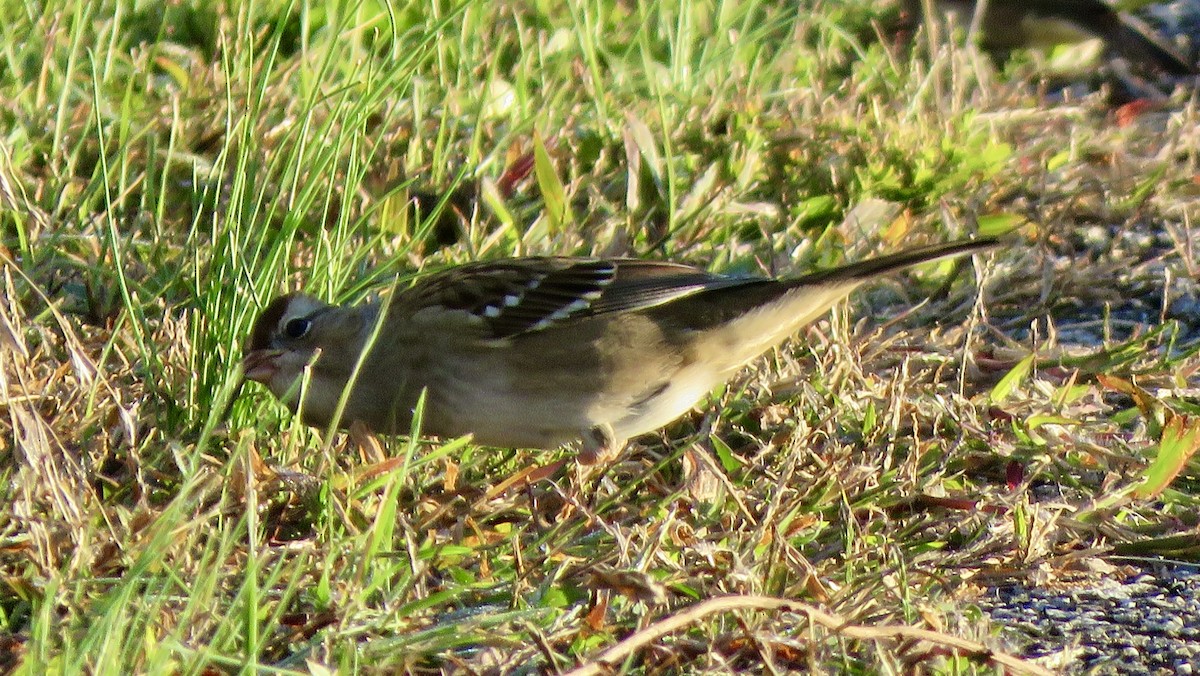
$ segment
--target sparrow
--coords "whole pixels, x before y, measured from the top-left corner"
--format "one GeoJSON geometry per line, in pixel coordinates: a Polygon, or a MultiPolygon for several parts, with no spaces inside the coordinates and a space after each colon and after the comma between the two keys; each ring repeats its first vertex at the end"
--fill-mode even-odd
{"type": "Polygon", "coordinates": [[[244,378],[261,383],[308,425],[348,427],[354,420],[382,433],[410,433],[419,399],[425,394],[420,433],[442,437],[469,435],[486,446],[548,449],[579,442],[579,461],[591,465],[616,453],[628,439],[657,429],[681,416],[750,361],[787,339],[862,284],[908,266],[980,252],[998,242],[982,238],[919,248],[793,278],[725,276],[687,265],[653,260],[533,257],[478,261],[419,277],[411,286],[393,291],[387,300],[348,306],[333,305],[301,292],[280,296],[267,305],[253,325],[242,363],[244,378]]]}
{"type": "MultiPolygon", "coordinates": [[[[1098,38],[1104,41],[1108,49],[1120,54],[1132,62],[1178,76],[1194,75],[1199,72],[1196,63],[1182,55],[1176,47],[1146,23],[1129,14],[1120,13],[1103,0],[987,0],[985,14],[980,22],[981,46],[994,53],[1005,54],[1013,49],[1028,47],[1041,48],[1098,38]]],[[[932,7],[957,15],[960,25],[967,26],[982,3],[978,0],[932,0],[932,7]]],[[[923,16],[924,0],[904,0],[905,12],[911,21],[923,16]]]]}

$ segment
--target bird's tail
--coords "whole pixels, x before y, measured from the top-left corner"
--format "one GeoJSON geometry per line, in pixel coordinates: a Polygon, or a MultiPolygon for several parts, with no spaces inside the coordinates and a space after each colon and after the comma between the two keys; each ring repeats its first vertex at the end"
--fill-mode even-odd
{"type": "Polygon", "coordinates": [[[1169,74],[1179,76],[1196,75],[1200,73],[1195,62],[1187,58],[1172,44],[1145,22],[1132,15],[1122,15],[1114,32],[1107,40],[1110,47],[1131,60],[1154,65],[1169,74]]]}
{"type": "Polygon", "coordinates": [[[897,253],[863,261],[824,271],[817,272],[788,280],[788,284],[794,286],[803,286],[865,281],[874,277],[915,265],[973,254],[999,245],[1000,241],[995,237],[982,237],[977,239],[938,244],[911,249],[897,253]]]}
{"type": "Polygon", "coordinates": [[[708,339],[725,351],[729,373],[737,369],[741,364],[784,340],[798,329],[816,319],[859,286],[885,274],[918,264],[962,256],[981,251],[999,244],[996,238],[979,239],[927,246],[777,282],[762,280],[731,288],[716,290],[707,295],[735,294],[736,302],[718,303],[709,299],[704,305],[704,311],[693,313],[698,326],[702,323],[709,331],[708,339]]]}

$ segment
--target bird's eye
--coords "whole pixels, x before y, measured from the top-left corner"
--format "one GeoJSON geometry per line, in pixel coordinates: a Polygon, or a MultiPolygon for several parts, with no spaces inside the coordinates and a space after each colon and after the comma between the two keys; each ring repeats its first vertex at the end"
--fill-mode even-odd
{"type": "Polygon", "coordinates": [[[295,318],[287,321],[283,328],[283,332],[286,337],[293,340],[297,340],[302,338],[308,334],[311,329],[312,321],[307,318],[295,318]]]}

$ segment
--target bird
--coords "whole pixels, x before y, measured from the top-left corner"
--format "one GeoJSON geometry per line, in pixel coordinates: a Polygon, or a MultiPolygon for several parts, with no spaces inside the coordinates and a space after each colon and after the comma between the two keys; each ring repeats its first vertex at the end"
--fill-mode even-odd
{"type": "Polygon", "coordinates": [[[380,434],[408,434],[423,395],[420,434],[450,438],[468,435],[484,446],[547,449],[577,444],[579,462],[588,465],[613,458],[630,438],[657,430],[684,414],[749,362],[779,344],[866,282],[914,265],[981,252],[999,243],[995,238],[984,237],[922,247],[790,278],[721,275],[681,263],[627,258],[526,257],[477,261],[417,277],[415,282],[380,299],[355,305],[334,305],[298,291],[280,296],[266,305],[253,324],[242,359],[243,377],[262,384],[309,426],[347,428],[356,420],[380,434]]]}
{"type": "MultiPolygon", "coordinates": [[[[1187,58],[1170,42],[1151,27],[1134,16],[1119,12],[1102,0],[987,0],[984,15],[980,21],[980,40],[983,48],[1002,57],[1013,49],[1030,47],[1043,48],[1100,38],[1110,50],[1120,54],[1132,62],[1176,76],[1194,75],[1198,73],[1197,64],[1187,58]]],[[[932,6],[957,16],[961,25],[968,26],[980,4],[979,0],[932,0],[932,6]]],[[[924,0],[904,0],[904,10],[910,21],[923,16],[924,0]]]]}

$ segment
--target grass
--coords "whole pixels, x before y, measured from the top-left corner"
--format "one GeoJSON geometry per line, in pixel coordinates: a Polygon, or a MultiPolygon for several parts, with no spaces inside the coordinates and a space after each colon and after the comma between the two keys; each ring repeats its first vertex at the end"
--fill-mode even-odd
{"type": "Polygon", "coordinates": [[[0,666],[19,672],[284,673],[415,670],[565,670],[602,659],[628,670],[992,671],[996,666],[962,641],[1008,646],[971,599],[1006,576],[1080,576],[1080,557],[1116,552],[1193,558],[1195,525],[1198,338],[1195,307],[1196,109],[1185,93],[1121,127],[1099,96],[1058,102],[959,49],[919,47],[912,61],[889,51],[879,35],[897,10],[861,0],[725,3],[321,3],[264,1],[246,4],[0,3],[0,201],[0,408],[4,430],[0,524],[0,666]],[[534,253],[663,256],[722,271],[788,273],[987,229],[1018,230],[1013,245],[962,269],[923,270],[874,286],[756,365],[660,435],[643,438],[599,474],[575,468],[570,453],[481,448],[464,441],[329,435],[303,427],[256,385],[239,390],[236,366],[253,317],[274,294],[301,288],[333,301],[357,300],[421,270],[488,257],[534,253]],[[505,176],[532,156],[532,176],[508,187],[505,176]],[[621,641],[667,627],[645,645],[621,641]]]}

